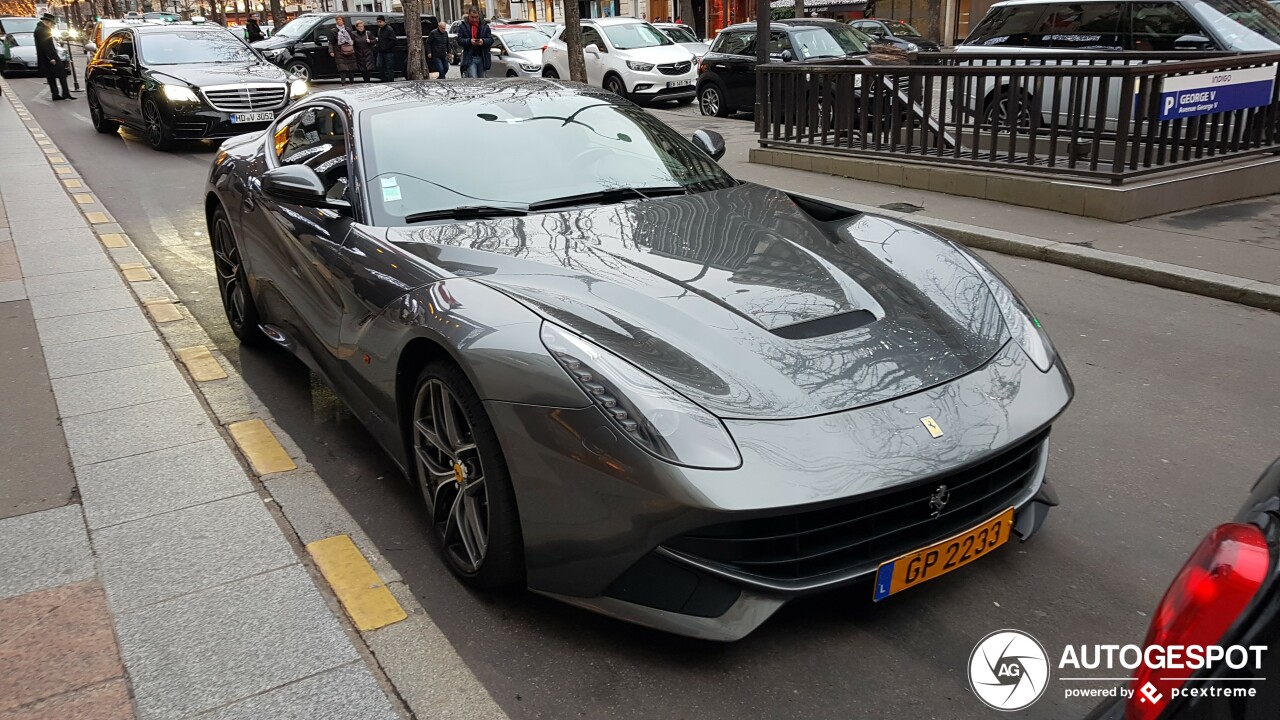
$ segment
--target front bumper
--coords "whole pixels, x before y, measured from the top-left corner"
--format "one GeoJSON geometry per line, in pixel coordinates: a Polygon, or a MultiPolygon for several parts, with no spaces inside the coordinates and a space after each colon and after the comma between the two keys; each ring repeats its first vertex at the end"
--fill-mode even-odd
{"type": "MultiPolygon", "coordinates": [[[[520,510],[530,589],[575,605],[662,630],[716,640],[741,639],[792,597],[869,580],[880,562],[954,534],[954,528],[941,525],[933,535],[913,535],[914,548],[894,548],[794,577],[756,575],[732,564],[672,549],[690,531],[801,514],[839,512],[878,496],[929,488],[1039,437],[1070,401],[1073,387],[1060,365],[1041,374],[1015,343],[1008,343],[981,369],[939,387],[872,406],[811,418],[777,421],[725,420],[743,456],[741,468],[725,471],[684,468],[658,461],[615,433],[598,410],[553,408],[486,402],[508,460],[520,510]],[[945,431],[939,439],[930,438],[919,418],[931,415],[945,431]]],[[[1016,508],[1014,532],[1024,539],[1038,530],[1055,498],[1044,482],[1048,451],[1046,440],[1037,445],[1033,468],[1000,502],[1016,508]]]]}
{"type": "Polygon", "coordinates": [[[645,72],[630,71],[625,79],[629,91],[632,95],[650,99],[674,99],[696,95],[697,65],[693,64],[691,71],[682,75],[676,76],[666,75],[657,71],[645,72]],[[668,82],[691,81],[688,85],[676,87],[668,87],[668,82]]]}
{"type": "MultiPolygon", "coordinates": [[[[191,106],[187,107],[169,107],[166,119],[175,140],[197,140],[224,139],[265,129],[272,121],[267,121],[248,123],[233,123],[230,118],[233,113],[215,110],[206,106],[191,106]]],[[[280,108],[273,111],[275,117],[279,116],[286,108],[280,108]]]]}

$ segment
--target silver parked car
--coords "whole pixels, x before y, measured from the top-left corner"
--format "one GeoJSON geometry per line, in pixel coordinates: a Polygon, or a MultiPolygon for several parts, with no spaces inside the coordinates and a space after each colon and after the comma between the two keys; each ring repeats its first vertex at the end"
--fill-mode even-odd
{"type": "Polygon", "coordinates": [[[535,78],[542,76],[542,51],[549,41],[549,37],[530,26],[510,26],[493,29],[492,67],[488,73],[490,77],[522,77],[535,78]]]}
{"type": "Polygon", "coordinates": [[[688,25],[673,23],[653,23],[653,25],[670,39],[693,53],[698,62],[702,57],[709,49],[709,44],[697,38],[692,29],[688,25]]]}

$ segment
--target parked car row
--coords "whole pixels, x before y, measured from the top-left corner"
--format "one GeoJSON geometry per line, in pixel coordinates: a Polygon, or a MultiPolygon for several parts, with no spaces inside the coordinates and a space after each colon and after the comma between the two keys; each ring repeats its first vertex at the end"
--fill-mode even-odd
{"type": "MultiPolygon", "coordinates": [[[[20,17],[8,16],[0,18],[0,75],[7,78],[16,73],[37,73],[39,69],[37,61],[34,34],[39,21],[36,17],[20,17]]],[[[65,61],[68,56],[65,48],[59,44],[58,51],[65,61]]]]}

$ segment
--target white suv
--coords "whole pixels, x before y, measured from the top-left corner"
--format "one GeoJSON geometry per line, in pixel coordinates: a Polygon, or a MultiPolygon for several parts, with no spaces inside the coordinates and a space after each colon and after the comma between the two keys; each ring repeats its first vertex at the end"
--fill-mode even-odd
{"type": "MultiPolygon", "coordinates": [[[[695,98],[697,64],[692,53],[666,36],[647,22],[632,18],[613,17],[583,20],[581,24],[588,84],[598,86],[637,102],[673,100],[684,105],[695,98]]],[[[561,28],[543,51],[543,77],[569,79],[567,47],[561,39],[565,28],[561,28]]]]}

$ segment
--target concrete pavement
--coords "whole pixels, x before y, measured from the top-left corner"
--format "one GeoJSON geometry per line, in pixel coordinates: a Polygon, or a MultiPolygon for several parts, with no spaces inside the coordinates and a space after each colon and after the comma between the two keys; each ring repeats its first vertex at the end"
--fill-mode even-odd
{"type": "Polygon", "coordinates": [[[686,136],[703,127],[716,130],[726,137],[727,153],[720,163],[737,177],[799,193],[829,198],[861,209],[913,222],[972,247],[1041,260],[1119,278],[1280,311],[1280,196],[1247,200],[1122,224],[1072,215],[835,176],[813,171],[813,158],[805,157],[793,169],[753,163],[748,158],[758,139],[750,119],[703,117],[693,105],[681,109],[655,109],[655,114],[686,136]]]}
{"type": "Polygon", "coordinates": [[[412,716],[483,718],[505,717],[424,616],[376,550],[362,554],[351,539],[370,545],[329,493],[316,489],[313,472],[292,443],[278,439],[255,397],[206,345],[212,345],[89,187],[2,80],[0,168],[0,390],[0,720],[243,718],[390,720],[412,716]],[[327,560],[337,551],[365,582],[353,588],[327,560]],[[375,593],[383,618],[370,624],[361,616],[375,593]],[[287,518],[270,486],[297,511],[287,518]],[[384,662],[376,654],[395,638],[384,662]],[[424,658],[399,645],[432,652],[424,658]]]}

